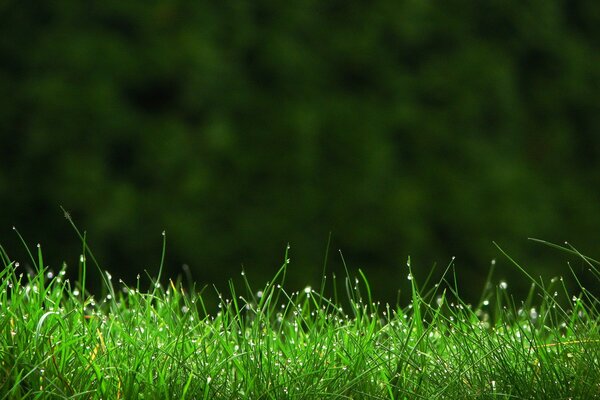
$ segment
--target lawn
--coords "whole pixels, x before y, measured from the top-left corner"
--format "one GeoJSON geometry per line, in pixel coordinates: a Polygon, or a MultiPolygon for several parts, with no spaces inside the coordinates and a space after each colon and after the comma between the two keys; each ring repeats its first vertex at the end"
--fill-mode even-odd
{"type": "MultiPolygon", "coordinates": [[[[141,289],[140,278],[133,286],[113,281],[111,275],[96,264],[92,253],[84,244],[76,281],[67,280],[65,267],[54,271],[45,265],[40,246],[30,252],[34,273],[28,273],[2,249],[0,281],[0,399],[32,398],[73,399],[511,399],[600,399],[600,336],[598,330],[598,299],[581,285],[576,293],[569,293],[562,278],[535,279],[516,263],[512,263],[531,283],[530,293],[522,299],[514,299],[506,282],[488,282],[477,305],[461,301],[451,261],[442,280],[421,286],[412,277],[410,259],[406,267],[412,299],[406,304],[379,304],[363,272],[338,279],[323,279],[322,287],[290,292],[285,287],[288,254],[277,274],[259,290],[251,288],[243,272],[241,288],[231,284],[228,292],[219,295],[218,309],[208,309],[203,293],[159,276],[151,280],[150,290],[141,289]],[[103,278],[103,295],[93,297],[85,287],[88,268],[99,270],[103,278]],[[339,288],[327,296],[325,288],[339,288]]],[[[578,255],[598,279],[598,263],[565,244],[562,250],[578,255]]]]}

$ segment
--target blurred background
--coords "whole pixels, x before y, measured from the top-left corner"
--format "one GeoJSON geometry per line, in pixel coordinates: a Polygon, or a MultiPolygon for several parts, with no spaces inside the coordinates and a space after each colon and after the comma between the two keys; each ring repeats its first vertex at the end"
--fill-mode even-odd
{"type": "MultiPolygon", "coordinates": [[[[343,276],[340,248],[352,274],[360,267],[366,274],[378,299],[394,301],[397,290],[406,284],[406,260],[410,254],[415,275],[422,280],[436,263],[441,271],[454,257],[461,290],[469,299],[478,297],[492,259],[497,259],[494,281],[505,279],[514,290],[523,291],[529,286],[491,242],[495,241],[535,276],[568,275],[568,255],[527,240],[529,236],[560,243],[567,240],[588,256],[596,256],[600,218],[600,2],[594,0],[490,1],[472,3],[457,1],[292,2],[82,1],[0,2],[0,241],[12,257],[27,262],[26,252],[11,228],[16,226],[31,246],[41,242],[47,264],[58,270],[64,260],[74,272],[82,246],[59,206],[68,210],[79,228],[88,232],[88,241],[103,268],[132,284],[137,274],[157,276],[162,244],[161,231],[167,231],[167,253],[164,276],[183,276],[183,265],[188,265],[194,282],[223,287],[243,269],[259,287],[282,265],[287,243],[291,244],[288,278],[291,287],[319,286],[330,233],[327,270],[343,276]]],[[[574,270],[586,272],[584,263],[573,261],[574,270]]]]}

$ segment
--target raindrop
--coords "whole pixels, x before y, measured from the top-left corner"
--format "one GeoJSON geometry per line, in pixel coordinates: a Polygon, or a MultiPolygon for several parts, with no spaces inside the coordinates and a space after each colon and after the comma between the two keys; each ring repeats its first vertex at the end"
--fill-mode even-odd
{"type": "Polygon", "coordinates": [[[503,290],[506,290],[508,286],[507,282],[505,281],[501,281],[499,285],[499,288],[503,290]]]}
{"type": "Polygon", "coordinates": [[[538,318],[538,313],[536,309],[535,308],[531,308],[530,313],[530,318],[534,320],[538,318]]]}

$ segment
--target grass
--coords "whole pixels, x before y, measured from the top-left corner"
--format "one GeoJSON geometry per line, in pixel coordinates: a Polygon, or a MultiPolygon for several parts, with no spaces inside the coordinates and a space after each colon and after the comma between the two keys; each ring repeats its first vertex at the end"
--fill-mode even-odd
{"type": "MultiPolygon", "coordinates": [[[[45,266],[41,249],[30,253],[35,272],[25,275],[18,263],[10,259],[4,249],[0,252],[3,266],[0,276],[0,399],[32,398],[75,399],[516,399],[600,399],[600,336],[598,332],[598,298],[581,286],[578,293],[568,293],[562,279],[536,280],[515,263],[532,285],[528,297],[518,302],[509,294],[505,283],[487,285],[478,304],[467,304],[461,300],[455,283],[446,278],[452,270],[451,264],[441,280],[429,288],[419,287],[407,265],[412,298],[409,304],[393,306],[376,302],[364,274],[352,279],[349,273],[341,282],[331,282],[346,298],[324,296],[325,278],[321,288],[289,292],[283,287],[288,261],[260,292],[251,288],[244,274],[242,289],[231,286],[228,295],[219,295],[218,311],[209,312],[201,294],[185,290],[180,282],[152,280],[150,290],[114,282],[108,272],[102,271],[104,294],[97,299],[85,290],[88,259],[94,260],[84,242],[79,282],[69,282],[64,268],[55,274],[45,266]]],[[[600,277],[595,260],[579,255],[596,277],[600,277]]],[[[577,253],[572,247],[560,247],[566,251],[577,253]]]]}

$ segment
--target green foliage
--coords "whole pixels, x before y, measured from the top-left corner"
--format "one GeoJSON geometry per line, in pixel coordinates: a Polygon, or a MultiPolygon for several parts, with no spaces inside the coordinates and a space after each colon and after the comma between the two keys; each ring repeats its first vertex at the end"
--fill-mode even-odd
{"type": "Polygon", "coordinates": [[[147,250],[156,233],[166,229],[172,239],[167,265],[189,264],[197,280],[221,282],[223,268],[238,269],[241,262],[265,280],[277,266],[271,264],[287,241],[298,250],[298,272],[291,271],[291,279],[300,283],[300,274],[317,279],[328,233],[333,231],[333,244],[372,276],[374,286],[393,296],[393,282],[402,277],[398,267],[410,251],[417,265],[427,266],[455,255],[461,268],[475,272],[469,276],[481,280],[483,266],[496,255],[491,240],[506,244],[516,257],[534,260],[533,271],[555,266],[551,257],[542,256],[523,239],[534,236],[561,242],[567,237],[584,249],[593,248],[599,220],[600,144],[597,89],[600,83],[600,7],[596,0],[526,2],[485,1],[465,7],[461,2],[383,1],[359,5],[312,2],[225,4],[105,1],[93,5],[70,1],[36,3],[10,2],[0,6],[0,91],[0,196],[3,200],[0,227],[18,223],[27,236],[48,246],[56,263],[66,254],[74,261],[77,253],[66,238],[69,227],[59,222],[58,204],[69,210],[94,236],[90,238],[103,264],[121,271],[155,267],[157,255],[147,250]]]}
{"type": "MultiPolygon", "coordinates": [[[[365,274],[360,281],[346,276],[350,313],[333,300],[309,287],[292,293],[282,286],[288,266],[287,260],[263,290],[255,292],[243,274],[245,293],[241,295],[232,283],[229,295],[220,295],[218,309],[207,311],[203,295],[172,281],[165,285],[153,280],[150,292],[123,284],[113,285],[111,275],[105,271],[105,295],[100,299],[83,290],[87,282],[69,282],[63,268],[57,275],[41,263],[37,271],[24,277],[18,264],[10,260],[2,248],[0,255],[4,268],[0,271],[0,398],[73,398],[90,397],[118,399],[140,398],[207,399],[458,399],[591,399],[600,397],[600,347],[598,298],[582,287],[572,298],[558,278],[548,285],[531,279],[532,290],[528,299],[518,304],[508,293],[504,284],[484,290],[481,302],[473,306],[461,300],[451,280],[445,277],[429,289],[420,288],[411,275],[412,301],[406,306],[375,303],[365,274]]],[[[580,255],[582,261],[599,277],[598,262],[580,255]]],[[[87,257],[81,257],[80,268],[87,270],[87,257]]]]}

